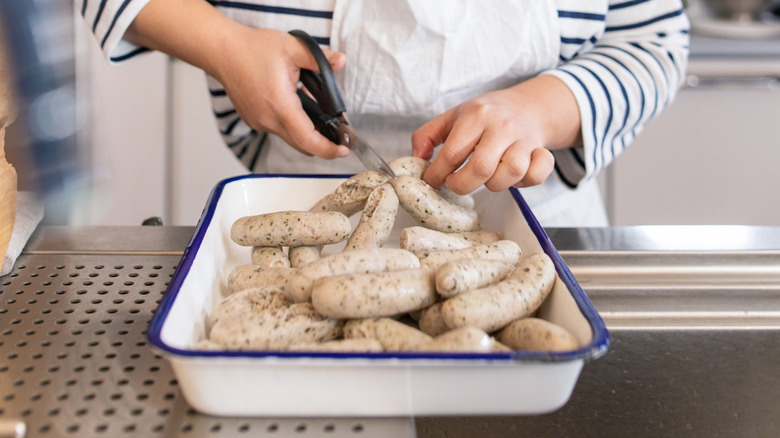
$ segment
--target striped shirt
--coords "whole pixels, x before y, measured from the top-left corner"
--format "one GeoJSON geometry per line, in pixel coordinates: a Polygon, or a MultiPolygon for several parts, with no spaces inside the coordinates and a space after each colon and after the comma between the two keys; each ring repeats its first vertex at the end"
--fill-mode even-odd
{"type": "MultiPolygon", "coordinates": [[[[555,169],[562,183],[573,188],[596,175],[607,166],[626,148],[645,125],[671,103],[683,82],[689,47],[689,23],[680,0],[555,0],[560,34],[560,49],[558,66],[542,73],[556,76],[571,89],[577,101],[581,117],[583,146],[555,151],[555,169]]],[[[307,30],[322,46],[328,46],[335,0],[207,0],[225,14],[250,25],[254,17],[272,14],[285,30],[296,28],[307,30]]],[[[139,11],[150,0],[75,0],[77,9],[91,29],[110,63],[121,62],[147,50],[123,39],[123,34],[139,11]]],[[[241,120],[221,85],[212,78],[208,78],[209,89],[219,130],[226,143],[248,168],[252,169],[267,135],[252,129],[241,120]]]]}

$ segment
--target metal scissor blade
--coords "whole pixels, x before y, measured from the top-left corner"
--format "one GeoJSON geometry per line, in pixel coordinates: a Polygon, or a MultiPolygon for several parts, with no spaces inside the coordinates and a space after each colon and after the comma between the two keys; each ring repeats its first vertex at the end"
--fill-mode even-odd
{"type": "Polygon", "coordinates": [[[376,171],[384,173],[394,179],[397,177],[389,166],[368,144],[358,137],[356,133],[347,125],[342,122],[339,126],[339,135],[342,143],[355,153],[355,154],[368,170],[376,171]]]}

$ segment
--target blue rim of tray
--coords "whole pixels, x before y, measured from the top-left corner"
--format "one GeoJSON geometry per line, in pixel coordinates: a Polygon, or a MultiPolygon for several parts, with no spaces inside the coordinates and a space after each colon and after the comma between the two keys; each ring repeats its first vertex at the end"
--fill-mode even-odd
{"type": "Polygon", "coordinates": [[[564,352],[544,352],[522,351],[478,353],[392,352],[369,353],[329,352],[185,350],[168,345],[162,339],[162,331],[166,320],[205,236],[222,193],[228,184],[241,180],[259,178],[337,178],[344,179],[352,176],[347,174],[251,174],[224,179],[217,184],[211,193],[197,225],[165,293],[150,323],[147,336],[151,344],[166,354],[183,358],[287,358],[374,359],[378,360],[395,359],[403,361],[425,359],[463,361],[482,360],[504,362],[520,361],[525,362],[563,362],[575,360],[594,360],[606,353],[610,342],[609,334],[602,319],[574,277],[518,190],[513,188],[508,189],[544,252],[551,257],[559,277],[567,287],[580,311],[589,323],[593,335],[590,343],[578,349],[564,352]]]}

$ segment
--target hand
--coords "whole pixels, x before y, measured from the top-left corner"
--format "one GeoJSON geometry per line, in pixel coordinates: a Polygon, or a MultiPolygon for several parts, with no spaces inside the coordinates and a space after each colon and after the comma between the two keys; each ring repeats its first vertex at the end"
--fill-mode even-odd
{"type": "MultiPolygon", "coordinates": [[[[227,93],[241,118],[253,129],[272,132],[302,153],[329,159],[348,155],[348,148],[331,142],[314,129],[314,125],[303,110],[296,92],[301,68],[319,71],[314,58],[302,42],[292,35],[278,31],[241,27],[236,31],[229,49],[224,51],[218,64],[215,78],[223,84],[227,93]]],[[[324,49],[325,54],[334,70],[341,69],[345,63],[345,54],[324,49]]]]}
{"type": "Polygon", "coordinates": [[[422,178],[436,189],[444,184],[458,194],[471,193],[483,184],[491,191],[501,191],[511,187],[526,187],[542,183],[553,172],[554,160],[550,148],[571,147],[579,144],[579,112],[573,95],[561,81],[551,76],[539,76],[516,86],[478,96],[440,115],[421,127],[413,134],[412,143],[415,156],[430,159],[436,146],[443,146],[422,178]]]}
{"type": "MultiPolygon", "coordinates": [[[[220,12],[207,2],[194,0],[150,0],[135,18],[125,35],[128,40],[151,49],[160,51],[200,68],[221,82],[242,119],[253,129],[274,133],[302,153],[329,159],[348,155],[348,148],[332,143],[314,129],[314,125],[305,113],[296,92],[300,68],[319,71],[315,60],[304,44],[295,37],[284,32],[251,28],[240,24],[220,12]]],[[[345,54],[324,50],[334,71],[342,68],[345,62],[345,54]]]]}

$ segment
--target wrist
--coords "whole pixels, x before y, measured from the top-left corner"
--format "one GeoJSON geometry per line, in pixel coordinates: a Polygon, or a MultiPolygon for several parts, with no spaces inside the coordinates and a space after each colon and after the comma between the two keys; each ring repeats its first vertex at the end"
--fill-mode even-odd
{"type": "Polygon", "coordinates": [[[581,125],[581,119],[578,104],[574,95],[565,83],[554,76],[548,75],[540,75],[525,81],[515,86],[515,91],[519,93],[518,97],[525,103],[532,102],[531,107],[535,109],[534,116],[538,118],[537,124],[540,128],[545,147],[550,150],[582,146],[581,125]]]}

